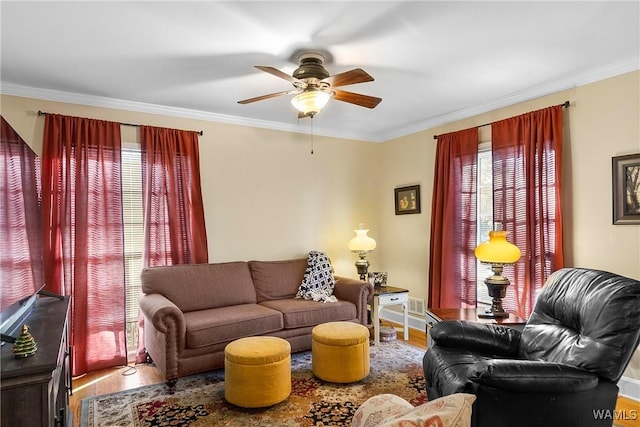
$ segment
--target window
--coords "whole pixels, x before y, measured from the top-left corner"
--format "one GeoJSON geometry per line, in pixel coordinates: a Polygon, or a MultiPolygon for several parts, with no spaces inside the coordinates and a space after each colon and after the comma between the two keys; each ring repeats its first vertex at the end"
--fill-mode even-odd
{"type": "Polygon", "coordinates": [[[141,152],[139,144],[131,144],[123,143],[122,158],[122,185],[125,255],[126,318],[127,346],[129,353],[129,359],[134,358],[137,347],[138,335],[138,305],[141,294],[141,284],[140,275],[143,265],[143,254],[144,234],[143,221],[141,152]]]}
{"type": "MultiPolygon", "coordinates": [[[[492,155],[490,143],[484,143],[479,146],[477,162],[478,162],[477,193],[477,234],[476,243],[479,244],[488,240],[488,232],[494,229],[493,206],[493,180],[492,155]]],[[[487,286],[485,285],[484,280],[493,274],[490,265],[484,264],[477,260],[477,284],[476,289],[477,307],[491,306],[491,298],[488,294],[487,286]]]]}

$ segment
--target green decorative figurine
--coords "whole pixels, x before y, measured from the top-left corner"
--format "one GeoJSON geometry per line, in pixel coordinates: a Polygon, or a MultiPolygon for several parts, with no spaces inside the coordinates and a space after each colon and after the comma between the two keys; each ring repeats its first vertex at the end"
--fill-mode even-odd
{"type": "Polygon", "coordinates": [[[37,346],[36,342],[33,337],[30,333],[27,325],[23,325],[21,333],[14,344],[13,351],[15,357],[27,357],[31,356],[35,354],[37,350],[37,346]]]}

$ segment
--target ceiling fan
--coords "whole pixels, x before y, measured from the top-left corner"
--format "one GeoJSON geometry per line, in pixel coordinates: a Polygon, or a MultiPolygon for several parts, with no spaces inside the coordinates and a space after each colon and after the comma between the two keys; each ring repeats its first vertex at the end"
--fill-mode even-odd
{"type": "Polygon", "coordinates": [[[314,117],[327,103],[331,97],[337,100],[373,109],[381,102],[381,98],[374,97],[342,90],[336,88],[342,86],[373,81],[373,77],[360,68],[355,69],[331,76],[323,65],[326,57],[321,52],[313,52],[304,52],[299,55],[299,66],[291,76],[273,67],[267,66],[254,66],[258,69],[286,80],[293,84],[294,90],[278,92],[238,101],[241,105],[284,95],[295,95],[291,101],[293,105],[299,112],[298,117],[314,117]]]}

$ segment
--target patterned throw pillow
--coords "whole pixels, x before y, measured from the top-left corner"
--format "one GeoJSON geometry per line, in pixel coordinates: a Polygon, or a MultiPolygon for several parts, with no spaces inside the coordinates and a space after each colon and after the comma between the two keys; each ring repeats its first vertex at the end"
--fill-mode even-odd
{"type": "Polygon", "coordinates": [[[333,289],[335,285],[335,281],[332,268],[328,257],[324,253],[317,251],[311,251],[308,255],[308,265],[296,297],[308,300],[328,302],[336,302],[337,300],[333,295],[333,289]]]}
{"type": "Polygon", "coordinates": [[[353,427],[399,427],[408,426],[471,427],[472,404],[476,399],[475,395],[464,393],[455,393],[434,400],[415,407],[405,400],[392,394],[381,394],[370,398],[361,405],[354,415],[351,425],[353,427]]]}

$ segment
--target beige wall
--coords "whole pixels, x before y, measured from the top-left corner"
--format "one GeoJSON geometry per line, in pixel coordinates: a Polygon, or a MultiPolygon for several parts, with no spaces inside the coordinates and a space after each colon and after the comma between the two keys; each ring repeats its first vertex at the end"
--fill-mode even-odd
{"type": "MultiPolygon", "coordinates": [[[[640,71],[627,74],[491,112],[383,143],[382,158],[383,163],[380,187],[383,196],[380,212],[381,243],[378,250],[382,269],[389,272],[390,281],[397,286],[408,288],[413,297],[427,299],[428,277],[430,207],[431,202],[435,149],[433,135],[483,124],[570,100],[571,107],[565,110],[564,199],[566,264],[570,266],[579,266],[607,270],[640,280],[640,225],[612,225],[611,157],[640,152],[640,71]],[[395,216],[391,200],[394,187],[412,183],[421,184],[423,203],[422,214],[395,216]]],[[[627,371],[627,376],[640,380],[640,350],[627,371]]],[[[481,142],[490,140],[490,127],[482,127],[480,135],[481,142]]]]}
{"type": "MultiPolygon", "coordinates": [[[[414,183],[421,184],[423,208],[420,215],[395,216],[392,202],[381,200],[380,222],[384,243],[379,248],[382,266],[398,285],[410,288],[413,297],[427,298],[429,224],[435,154],[435,142],[433,135],[483,124],[553,105],[569,100],[572,107],[565,109],[564,196],[566,264],[570,266],[581,266],[608,270],[640,280],[640,225],[612,225],[611,157],[640,152],[640,72],[635,72],[547,96],[383,143],[381,191],[387,199],[392,198],[394,187],[414,183]]],[[[490,141],[490,126],[481,128],[480,141],[490,141]]]]}
{"type": "MultiPolygon", "coordinates": [[[[354,257],[345,246],[359,222],[364,222],[378,242],[378,248],[368,256],[374,271],[389,271],[390,284],[408,288],[413,297],[427,299],[429,230],[435,147],[434,135],[501,119],[570,100],[572,105],[565,113],[565,156],[564,160],[565,244],[568,265],[603,269],[640,279],[640,225],[614,226],[611,222],[611,157],[640,152],[640,72],[634,72],[512,106],[379,144],[315,136],[315,154],[310,155],[310,135],[275,131],[158,115],[8,96],[0,97],[1,113],[23,138],[40,154],[44,119],[36,114],[37,110],[117,121],[205,131],[200,138],[203,192],[211,262],[247,259],[280,259],[305,255],[311,249],[326,251],[334,262],[338,274],[355,277],[354,257]],[[421,184],[422,213],[417,215],[394,215],[393,188],[413,184],[421,184]]],[[[640,353],[637,353],[626,375],[640,380],[640,353]]],[[[123,127],[123,139],[130,141],[137,140],[136,128],[123,127]]],[[[481,141],[490,140],[489,127],[481,128],[481,141]]]]}
{"type": "MultiPolygon", "coordinates": [[[[354,264],[356,257],[347,250],[346,242],[355,235],[353,231],[361,221],[371,229],[371,236],[379,234],[377,200],[378,176],[375,166],[380,163],[378,144],[314,136],[314,155],[310,154],[310,135],[269,130],[165,116],[2,95],[0,99],[2,115],[37,153],[41,154],[44,117],[37,117],[37,110],[55,113],[116,121],[204,131],[200,139],[201,174],[210,262],[257,259],[282,259],[305,256],[312,249],[326,251],[332,259],[338,274],[357,277],[354,264]]],[[[138,141],[137,127],[122,126],[124,141],[138,141]]],[[[373,263],[377,256],[374,252],[370,257],[373,263]]]]}

